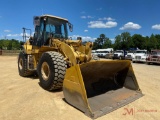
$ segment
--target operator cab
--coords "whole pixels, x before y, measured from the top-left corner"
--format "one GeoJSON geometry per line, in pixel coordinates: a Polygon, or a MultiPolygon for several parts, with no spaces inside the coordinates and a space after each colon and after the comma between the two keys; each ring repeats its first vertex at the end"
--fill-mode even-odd
{"type": "Polygon", "coordinates": [[[35,31],[33,39],[33,43],[32,44],[37,46],[48,45],[49,43],[49,39],[53,38],[61,40],[64,39],[68,39],[68,32],[67,27],[68,25],[71,32],[73,28],[73,25],[69,23],[67,19],[62,18],[54,16],[48,15],[44,15],[42,16],[38,16],[34,17],[34,21],[35,31]]]}

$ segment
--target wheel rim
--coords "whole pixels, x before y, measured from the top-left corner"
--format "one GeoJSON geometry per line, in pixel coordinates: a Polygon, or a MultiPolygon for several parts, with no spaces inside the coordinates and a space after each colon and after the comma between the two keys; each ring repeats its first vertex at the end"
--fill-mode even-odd
{"type": "Polygon", "coordinates": [[[47,81],[50,75],[50,71],[49,66],[47,62],[43,62],[42,66],[41,67],[42,78],[46,81],[47,81]]]}
{"type": "Polygon", "coordinates": [[[21,57],[19,60],[19,69],[22,70],[23,66],[23,61],[21,57]]]}

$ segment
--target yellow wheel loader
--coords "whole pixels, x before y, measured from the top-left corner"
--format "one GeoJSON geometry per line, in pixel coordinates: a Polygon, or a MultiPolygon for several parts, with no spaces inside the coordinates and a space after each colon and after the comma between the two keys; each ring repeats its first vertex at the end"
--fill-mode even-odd
{"type": "MultiPolygon", "coordinates": [[[[35,29],[34,36],[29,38],[23,45],[23,51],[19,54],[18,61],[18,65],[19,75],[23,77],[30,76],[37,72],[40,81],[40,85],[45,89],[51,91],[49,90],[63,89],[64,96],[66,101],[71,105],[84,112],[88,116],[92,118],[96,118],[108,113],[133,101],[143,96],[138,84],[132,68],[131,62],[126,60],[109,61],[103,60],[92,60],[91,56],[91,52],[93,44],[90,42],[83,44],[82,40],[79,36],[76,41],[68,38],[68,29],[72,32],[73,26],[68,20],[63,18],[50,15],[43,15],[34,17],[34,23],[35,29]]],[[[26,32],[24,27],[24,38],[26,38],[26,32]]]]}

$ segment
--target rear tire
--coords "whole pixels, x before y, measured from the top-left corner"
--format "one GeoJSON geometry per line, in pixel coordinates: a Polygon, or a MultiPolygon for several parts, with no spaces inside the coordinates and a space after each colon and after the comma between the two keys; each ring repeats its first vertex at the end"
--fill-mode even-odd
{"type": "Polygon", "coordinates": [[[31,71],[27,69],[27,55],[22,52],[19,53],[18,62],[18,67],[19,75],[23,77],[25,77],[33,75],[35,72],[36,71],[31,71]]]}
{"type": "Polygon", "coordinates": [[[39,61],[37,70],[40,82],[40,84],[44,89],[48,90],[52,90],[61,89],[63,85],[63,82],[66,71],[66,63],[63,56],[59,53],[50,51],[48,52],[46,52],[42,54],[40,61],[39,61]]]}

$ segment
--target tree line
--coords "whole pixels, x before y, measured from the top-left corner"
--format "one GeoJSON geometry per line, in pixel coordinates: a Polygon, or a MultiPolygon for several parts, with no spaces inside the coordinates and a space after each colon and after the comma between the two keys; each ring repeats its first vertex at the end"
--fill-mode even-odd
{"type": "Polygon", "coordinates": [[[9,40],[1,39],[0,42],[0,49],[11,50],[20,50],[21,48],[22,41],[17,40],[13,39],[9,40]]]}
{"type": "MultiPolygon", "coordinates": [[[[135,48],[141,49],[145,49],[149,51],[152,49],[160,49],[160,34],[151,34],[151,36],[145,36],[145,37],[139,34],[135,34],[131,36],[132,35],[128,32],[124,32],[115,37],[115,41],[113,44],[112,41],[104,34],[100,34],[100,36],[94,41],[93,50],[100,49],[110,48],[114,48],[114,50],[124,50],[137,49],[135,48]]],[[[9,40],[1,39],[0,42],[0,49],[13,50],[17,50],[21,49],[21,47],[22,41],[17,40],[13,39],[9,40]]]]}
{"type": "Polygon", "coordinates": [[[100,35],[94,42],[93,48],[94,50],[98,49],[113,48],[115,49],[113,50],[122,50],[126,49],[124,50],[138,49],[136,48],[141,49],[145,49],[149,51],[152,49],[160,49],[160,34],[151,34],[151,36],[145,36],[145,37],[139,34],[135,34],[131,36],[132,35],[128,32],[124,32],[120,34],[115,37],[115,41],[113,44],[112,42],[109,38],[104,35],[106,34],[100,34],[100,35]]]}

